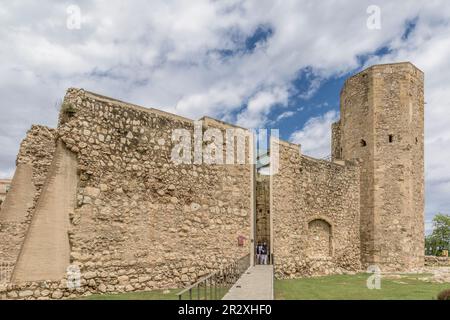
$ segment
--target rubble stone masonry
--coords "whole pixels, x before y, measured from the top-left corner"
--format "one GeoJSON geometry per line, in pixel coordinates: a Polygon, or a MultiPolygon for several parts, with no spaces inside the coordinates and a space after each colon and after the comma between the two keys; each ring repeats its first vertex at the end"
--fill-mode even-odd
{"type": "Polygon", "coordinates": [[[279,151],[279,166],[278,173],[271,176],[271,214],[273,218],[273,249],[275,265],[275,275],[279,278],[293,278],[301,276],[307,276],[360,271],[359,222],[359,167],[357,162],[347,162],[343,165],[322,160],[318,160],[302,155],[299,146],[282,141],[278,141],[279,151]]]}
{"type": "MultiPolygon", "coordinates": [[[[71,216],[70,242],[71,246],[71,262],[80,266],[83,273],[89,272],[120,280],[119,284],[131,285],[135,288],[174,288],[186,285],[230,262],[250,253],[248,246],[239,247],[236,240],[240,234],[250,239],[251,200],[251,187],[252,171],[250,165],[214,165],[174,164],[171,159],[173,144],[171,139],[174,128],[193,131],[193,121],[152,109],[144,109],[88,93],[82,90],[70,89],[64,102],[74,108],[74,113],[59,125],[59,137],[71,151],[78,155],[80,180],[77,195],[77,206],[71,216]],[[139,279],[125,280],[134,275],[140,275],[139,279]]],[[[215,125],[213,120],[205,124],[215,125]]]]}
{"type": "MultiPolygon", "coordinates": [[[[375,263],[383,271],[412,271],[424,265],[424,118],[423,73],[410,63],[373,66],[348,79],[341,93],[341,119],[332,126],[332,161],[314,159],[301,153],[300,146],[272,138],[270,151],[272,176],[257,176],[255,165],[248,161],[251,154],[258,154],[246,129],[245,164],[177,163],[172,160],[173,147],[180,141],[172,141],[173,131],[181,129],[193,136],[187,140],[193,148],[186,153],[195,161],[195,147],[210,147],[210,141],[199,142],[194,139],[195,121],[154,109],[148,109],[78,89],[69,89],[63,102],[57,130],[34,125],[22,143],[17,160],[17,169],[0,214],[0,299],[66,299],[94,293],[111,293],[185,287],[202,277],[254,252],[255,241],[268,241],[276,278],[285,278],[358,272],[375,263]],[[35,272],[30,261],[42,266],[58,261],[57,272],[42,268],[46,272],[35,272]],[[4,265],[13,266],[5,276],[4,265]],[[71,272],[64,272],[66,262],[71,272]],[[54,239],[63,239],[57,246],[54,239]]],[[[225,136],[226,129],[242,129],[204,116],[202,133],[211,128],[225,136]]],[[[225,143],[223,149],[215,149],[213,155],[224,153],[228,150],[225,143]]],[[[428,258],[427,264],[443,263],[428,258]]]]}
{"type": "Polygon", "coordinates": [[[0,263],[7,263],[14,264],[18,257],[25,236],[32,218],[32,214],[40,195],[52,161],[55,148],[55,130],[42,126],[33,125],[31,129],[27,132],[27,135],[21,144],[18,156],[16,161],[17,167],[11,188],[0,212],[0,263]]]}
{"type": "Polygon", "coordinates": [[[338,149],[337,144],[342,148],[341,157],[334,157],[346,160],[358,158],[362,160],[361,173],[361,254],[364,267],[375,263],[384,271],[403,271],[422,267],[424,262],[424,97],[423,88],[424,74],[410,63],[399,63],[373,66],[348,79],[341,93],[341,120],[334,128],[335,135],[341,137],[332,150],[338,149]]]}

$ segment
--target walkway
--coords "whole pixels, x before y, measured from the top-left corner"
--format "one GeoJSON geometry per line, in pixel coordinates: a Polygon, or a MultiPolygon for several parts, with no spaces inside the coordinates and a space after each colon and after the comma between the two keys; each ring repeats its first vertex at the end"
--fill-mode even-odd
{"type": "Polygon", "coordinates": [[[224,297],[223,300],[273,300],[273,265],[257,265],[249,268],[241,277],[224,297]]]}

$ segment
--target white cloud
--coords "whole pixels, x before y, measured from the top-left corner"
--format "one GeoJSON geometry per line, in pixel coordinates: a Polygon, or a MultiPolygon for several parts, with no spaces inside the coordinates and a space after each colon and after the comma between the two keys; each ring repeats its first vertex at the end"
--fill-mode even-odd
{"type": "Polygon", "coordinates": [[[331,110],[321,116],[310,118],[305,124],[301,130],[293,132],[289,140],[294,143],[301,144],[302,153],[318,158],[324,158],[330,155],[331,145],[331,124],[339,119],[337,111],[331,110]]]}
{"type": "Polygon", "coordinates": [[[54,105],[68,87],[75,86],[143,105],[157,107],[193,118],[209,115],[251,126],[260,126],[268,121],[267,117],[279,106],[286,106],[292,87],[292,82],[301,70],[308,70],[312,84],[298,95],[309,98],[324,79],[345,74],[358,68],[358,57],[386,46],[393,51],[383,59],[372,58],[368,63],[410,60],[424,70],[426,75],[426,128],[427,212],[449,210],[449,161],[450,122],[448,110],[450,95],[447,85],[450,81],[450,25],[448,21],[450,2],[444,0],[427,2],[411,1],[406,5],[398,1],[379,0],[376,4],[381,7],[382,30],[366,29],[367,8],[373,1],[322,1],[314,6],[308,1],[288,0],[281,2],[266,0],[190,1],[185,0],[163,1],[135,0],[132,5],[119,0],[101,1],[78,0],[84,21],[79,31],[66,29],[66,2],[21,0],[1,2],[0,11],[0,93],[2,99],[0,110],[1,135],[0,144],[0,172],[12,171],[20,140],[33,122],[56,126],[57,112],[54,105]],[[271,27],[272,36],[251,51],[244,51],[245,40],[261,26],[271,27]],[[416,29],[405,42],[402,38],[406,21],[419,17],[416,29]]]}
{"type": "Polygon", "coordinates": [[[247,104],[247,108],[242,112],[237,115],[237,119],[236,123],[241,126],[249,128],[256,128],[260,127],[265,124],[268,120],[268,115],[270,111],[274,105],[280,105],[284,106],[287,104],[288,96],[287,90],[284,88],[274,88],[269,91],[264,91],[260,92],[250,99],[247,104]]]}
{"type": "Polygon", "coordinates": [[[289,118],[295,115],[295,112],[291,111],[286,111],[282,113],[277,117],[275,122],[278,122],[282,120],[283,119],[289,118]]]}

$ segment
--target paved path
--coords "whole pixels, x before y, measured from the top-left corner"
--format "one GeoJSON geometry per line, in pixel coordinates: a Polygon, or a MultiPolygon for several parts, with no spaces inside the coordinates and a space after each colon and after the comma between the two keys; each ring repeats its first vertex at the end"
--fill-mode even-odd
{"type": "Polygon", "coordinates": [[[258,265],[249,268],[224,297],[223,300],[273,300],[273,265],[258,265]]]}

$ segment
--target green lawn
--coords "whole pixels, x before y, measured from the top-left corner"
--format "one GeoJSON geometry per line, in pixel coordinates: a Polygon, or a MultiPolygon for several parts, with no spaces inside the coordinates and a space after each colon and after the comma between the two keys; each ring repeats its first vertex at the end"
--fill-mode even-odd
{"type": "MultiPolygon", "coordinates": [[[[358,299],[369,300],[410,300],[419,300],[436,299],[438,293],[445,289],[450,289],[450,283],[444,284],[427,282],[417,279],[423,277],[430,277],[426,274],[414,275],[402,275],[400,279],[383,276],[381,282],[381,289],[375,289],[371,290],[366,287],[366,280],[372,274],[358,274],[356,275],[338,275],[290,280],[275,280],[275,298],[283,300],[324,300],[328,299],[347,300],[354,300],[358,299]]],[[[176,295],[181,289],[173,289],[168,293],[164,294],[162,290],[158,290],[146,292],[136,292],[117,294],[93,295],[82,298],[86,300],[175,300],[179,298],[176,295]]],[[[193,289],[193,298],[196,299],[197,295],[196,289],[193,289]]],[[[221,297],[228,291],[224,288],[221,293],[221,297]]],[[[190,294],[186,294],[182,299],[188,299],[190,294]]],[[[201,288],[201,295],[204,295],[204,290],[201,288]]],[[[209,298],[209,289],[207,292],[209,298]]]]}
{"type": "Polygon", "coordinates": [[[356,275],[339,275],[289,280],[275,280],[275,298],[283,300],[311,300],[315,299],[324,300],[328,299],[345,300],[354,300],[358,299],[369,300],[421,300],[436,299],[439,292],[445,289],[450,289],[450,283],[444,284],[425,282],[417,278],[429,276],[424,274],[420,275],[404,275],[399,279],[389,279],[389,277],[382,277],[380,290],[375,289],[371,290],[367,288],[366,281],[370,274],[358,274],[356,275]]]}

